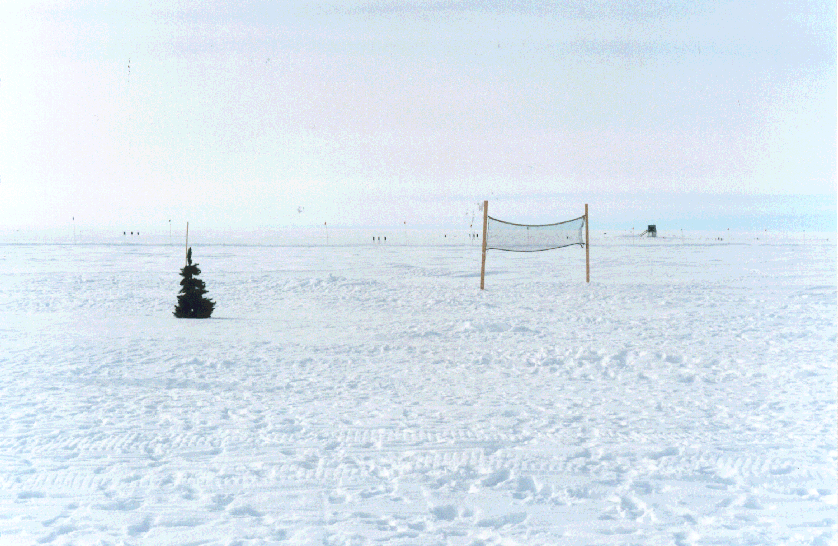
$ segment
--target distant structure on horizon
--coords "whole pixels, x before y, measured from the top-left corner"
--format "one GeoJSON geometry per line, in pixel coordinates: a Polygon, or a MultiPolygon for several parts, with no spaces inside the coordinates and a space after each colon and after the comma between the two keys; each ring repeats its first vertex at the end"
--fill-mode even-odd
{"type": "Polygon", "coordinates": [[[647,230],[640,234],[640,236],[656,237],[657,235],[656,225],[648,225],[647,230]]]}

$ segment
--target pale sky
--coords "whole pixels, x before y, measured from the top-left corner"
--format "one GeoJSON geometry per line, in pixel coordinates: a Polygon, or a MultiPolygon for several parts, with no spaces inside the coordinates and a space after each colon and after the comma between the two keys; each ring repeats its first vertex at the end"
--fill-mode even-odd
{"type": "MultiPolygon", "coordinates": [[[[218,228],[254,228],[259,226],[435,224],[467,212],[465,204],[500,198],[513,216],[515,201],[543,206],[543,221],[558,220],[601,202],[623,218],[640,195],[656,196],[658,209],[674,198],[682,208],[705,197],[718,204],[730,197],[817,195],[834,204],[836,191],[836,10],[834,1],[480,1],[416,0],[411,2],[344,0],[266,2],[188,0],[11,2],[0,5],[0,227],[68,225],[156,227],[188,221],[218,228]]],[[[651,215],[640,209],[638,226],[651,215]]]]}

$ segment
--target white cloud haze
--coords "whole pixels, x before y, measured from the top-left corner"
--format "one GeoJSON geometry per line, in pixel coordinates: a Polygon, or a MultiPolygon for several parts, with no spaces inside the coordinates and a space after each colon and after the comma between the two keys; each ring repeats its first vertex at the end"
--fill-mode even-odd
{"type": "MultiPolygon", "coordinates": [[[[717,195],[768,196],[820,195],[833,204],[836,191],[836,10],[833,2],[758,3],[738,2],[347,2],[117,2],[11,3],[0,10],[0,227],[64,225],[72,216],[93,225],[196,220],[205,225],[241,227],[296,224],[374,225],[380,223],[445,221],[465,203],[502,196],[514,202],[543,201],[546,212],[564,213],[565,207],[543,196],[575,196],[574,207],[606,200],[617,224],[640,195],[700,196],[680,200],[718,204],[717,195]]],[[[680,217],[700,221],[708,212],[679,205],[680,217]]]]}

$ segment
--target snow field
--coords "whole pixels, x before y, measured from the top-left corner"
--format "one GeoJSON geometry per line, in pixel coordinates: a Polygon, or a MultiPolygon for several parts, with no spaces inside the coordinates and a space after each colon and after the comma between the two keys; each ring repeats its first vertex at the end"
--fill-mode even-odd
{"type": "Polygon", "coordinates": [[[836,255],[834,242],[737,243],[609,240],[592,248],[592,284],[584,284],[584,251],[574,248],[537,254],[488,253],[485,292],[479,286],[479,247],[196,247],[192,250],[217,309],[205,322],[172,318],[183,256],[181,247],[94,245],[0,245],[0,399],[0,544],[679,544],[834,544],[836,539],[836,255]]]}

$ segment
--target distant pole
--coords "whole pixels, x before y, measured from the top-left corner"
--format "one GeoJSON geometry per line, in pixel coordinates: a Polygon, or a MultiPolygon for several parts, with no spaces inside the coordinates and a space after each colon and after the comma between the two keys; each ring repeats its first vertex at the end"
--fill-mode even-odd
{"type": "Polygon", "coordinates": [[[324,225],[326,234],[326,242],[327,246],[329,245],[329,241],[328,230],[327,222],[324,221],[324,225]]]}
{"type": "Polygon", "coordinates": [[[170,244],[171,242],[172,234],[171,219],[169,219],[168,222],[169,222],[170,232],[170,244]]]}
{"type": "Polygon", "coordinates": [[[585,237],[586,245],[585,243],[586,253],[586,282],[590,283],[590,274],[589,251],[589,225],[588,208],[588,204],[585,204],[585,237]]]}
{"type": "Polygon", "coordinates": [[[486,259],[487,243],[487,233],[488,205],[488,201],[484,199],[483,206],[483,230],[482,249],[481,270],[481,274],[480,287],[482,291],[484,288],[485,264],[486,259]]]}
{"type": "Polygon", "coordinates": [[[73,227],[73,239],[74,245],[76,242],[76,231],[74,221],[74,217],[72,217],[73,227]]]}
{"type": "Polygon", "coordinates": [[[185,265],[188,265],[188,236],[189,224],[187,221],[186,230],[186,235],[185,256],[185,265]]]}

